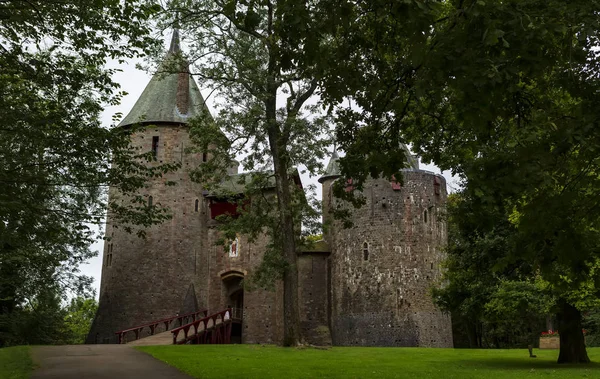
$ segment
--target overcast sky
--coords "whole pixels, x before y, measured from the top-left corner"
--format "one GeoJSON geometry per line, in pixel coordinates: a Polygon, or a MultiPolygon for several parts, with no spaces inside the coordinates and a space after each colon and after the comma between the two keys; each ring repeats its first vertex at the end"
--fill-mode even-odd
{"type": "MultiPolygon", "coordinates": [[[[106,108],[102,116],[103,125],[107,127],[111,125],[113,115],[120,112],[123,117],[127,115],[141,94],[151,78],[151,75],[134,67],[141,61],[132,61],[125,65],[120,65],[114,64],[109,67],[114,68],[119,68],[123,71],[116,74],[114,78],[121,86],[121,89],[129,94],[123,98],[120,105],[106,108]]],[[[101,277],[103,241],[99,241],[91,247],[98,252],[98,256],[90,260],[89,263],[81,266],[82,273],[94,277],[94,282],[93,286],[96,290],[96,297],[99,297],[99,289],[101,277]]],[[[317,197],[321,197],[319,184],[316,177],[311,177],[307,174],[302,174],[302,181],[304,185],[313,184],[317,185],[317,197]]],[[[449,172],[443,172],[448,184],[448,189],[451,193],[458,187],[458,183],[456,179],[451,176],[449,172]]],[[[213,115],[215,114],[213,105],[215,102],[215,98],[207,98],[208,92],[201,89],[202,94],[207,100],[207,104],[213,115]]],[[[440,169],[433,165],[427,165],[421,164],[421,169],[428,170],[436,173],[440,173],[440,169]]],[[[171,37],[170,34],[165,37],[165,49],[168,49],[168,43],[171,37]]]]}

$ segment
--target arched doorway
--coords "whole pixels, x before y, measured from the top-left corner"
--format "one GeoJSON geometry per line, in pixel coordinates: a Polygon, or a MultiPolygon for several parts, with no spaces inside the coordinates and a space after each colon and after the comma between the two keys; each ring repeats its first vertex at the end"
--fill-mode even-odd
{"type": "Polygon", "coordinates": [[[244,273],[237,271],[229,271],[221,275],[223,292],[223,297],[225,301],[224,307],[229,307],[233,308],[232,321],[233,321],[232,326],[231,343],[242,343],[243,318],[244,300],[244,290],[243,285],[244,273]]]}
{"type": "MultiPolygon", "coordinates": [[[[244,292],[243,288],[241,288],[236,290],[228,296],[229,306],[237,310],[243,310],[243,304],[244,292]]],[[[236,318],[239,318],[239,315],[236,314],[236,318]]]]}

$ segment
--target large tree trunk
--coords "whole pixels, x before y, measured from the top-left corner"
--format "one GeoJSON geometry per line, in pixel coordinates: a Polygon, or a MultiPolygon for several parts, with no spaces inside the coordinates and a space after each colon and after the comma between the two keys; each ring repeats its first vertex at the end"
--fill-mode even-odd
{"type": "Polygon", "coordinates": [[[273,153],[278,201],[278,205],[280,216],[280,226],[281,236],[279,236],[283,257],[286,263],[286,268],[283,276],[284,292],[284,331],[283,346],[294,346],[299,344],[299,323],[298,290],[297,253],[295,247],[295,234],[294,221],[292,213],[290,186],[287,159],[280,155],[283,147],[277,144],[271,147],[273,153]]]}
{"type": "Polygon", "coordinates": [[[469,343],[469,348],[473,349],[478,348],[480,348],[478,341],[478,335],[477,330],[476,323],[471,321],[472,320],[465,320],[464,323],[465,328],[467,335],[469,343]]]}
{"type": "Polygon", "coordinates": [[[284,294],[283,314],[284,320],[283,324],[284,328],[283,346],[297,346],[300,340],[299,323],[298,288],[297,255],[295,244],[295,238],[294,217],[292,213],[292,200],[289,176],[289,159],[286,149],[285,137],[279,128],[276,117],[276,87],[270,81],[270,89],[271,97],[265,100],[266,114],[269,125],[268,130],[270,149],[272,154],[276,184],[281,235],[273,237],[278,239],[286,266],[283,276],[284,294]]]}
{"type": "Polygon", "coordinates": [[[558,363],[589,363],[590,360],[587,354],[584,337],[582,329],[581,314],[578,309],[564,300],[559,300],[559,310],[557,314],[558,331],[560,336],[560,351],[558,359],[558,363]]]}

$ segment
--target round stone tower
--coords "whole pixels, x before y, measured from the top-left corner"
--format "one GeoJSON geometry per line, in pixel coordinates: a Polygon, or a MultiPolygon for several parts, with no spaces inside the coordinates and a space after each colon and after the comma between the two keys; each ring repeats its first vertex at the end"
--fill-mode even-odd
{"type": "MultiPolygon", "coordinates": [[[[180,162],[182,166],[179,170],[149,181],[143,194],[149,206],[159,204],[169,207],[172,219],[146,230],[146,238],[142,239],[115,224],[109,213],[107,220],[106,234],[109,238],[104,246],[99,308],[87,341],[89,343],[115,343],[115,331],[132,327],[163,318],[196,311],[201,306],[196,299],[206,299],[206,294],[202,293],[206,279],[204,245],[207,238],[203,232],[207,209],[203,200],[201,185],[190,181],[189,170],[208,158],[203,154],[186,154],[184,150],[192,145],[187,128],[187,119],[194,117],[211,117],[197,85],[185,66],[180,73],[158,73],[153,77],[132,109],[118,126],[126,127],[136,124],[144,125],[143,130],[133,135],[131,143],[140,153],[151,151],[156,159],[155,164],[180,162]],[[176,186],[166,186],[167,180],[176,182],[176,186]]],[[[180,53],[178,30],[174,33],[165,61],[180,53]]],[[[108,194],[113,201],[121,195],[112,188],[108,194]]]]}
{"type": "Polygon", "coordinates": [[[452,338],[450,317],[444,314],[433,304],[429,291],[432,285],[440,283],[442,273],[440,265],[444,257],[444,248],[447,242],[446,222],[444,216],[447,193],[445,179],[440,175],[418,169],[418,161],[409,156],[410,169],[403,170],[403,184],[380,179],[368,181],[363,192],[367,204],[356,210],[332,196],[331,185],[340,176],[336,154],[328,165],[327,173],[319,180],[323,183],[324,221],[332,222],[326,237],[331,249],[331,281],[330,324],[333,344],[349,346],[409,346],[452,347],[452,338]],[[344,229],[339,221],[328,220],[328,210],[339,205],[350,209],[353,228],[344,229]]]}

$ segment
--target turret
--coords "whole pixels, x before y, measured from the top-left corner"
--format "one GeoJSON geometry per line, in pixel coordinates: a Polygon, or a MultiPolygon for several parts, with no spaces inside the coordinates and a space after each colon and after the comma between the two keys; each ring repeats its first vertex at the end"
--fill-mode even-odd
{"type": "MultiPolygon", "coordinates": [[[[196,311],[200,305],[204,306],[208,276],[205,266],[206,237],[204,225],[207,212],[207,205],[203,198],[201,185],[190,180],[190,171],[207,159],[206,154],[199,153],[189,154],[186,149],[192,145],[187,126],[188,120],[195,117],[211,117],[199,89],[189,71],[187,63],[180,64],[180,71],[169,73],[181,60],[179,32],[175,30],[166,57],[131,110],[118,126],[127,127],[136,124],[144,126],[131,136],[131,146],[141,153],[152,151],[158,163],[181,163],[179,170],[148,180],[146,187],[138,194],[145,197],[149,206],[160,204],[169,208],[172,219],[146,229],[146,238],[142,239],[125,231],[109,214],[107,218],[106,234],[110,239],[105,241],[99,307],[87,343],[115,343],[115,332],[162,318],[196,311]],[[166,182],[175,182],[176,186],[167,186],[166,182]]],[[[109,195],[112,201],[122,196],[115,188],[110,188],[109,195]]]]}
{"type": "Polygon", "coordinates": [[[332,188],[334,181],[340,177],[339,157],[335,148],[331,156],[324,173],[318,180],[322,185],[322,222],[324,226],[324,240],[329,243],[329,229],[331,225],[332,219],[331,209],[333,197],[332,188]]]}
{"type": "Polygon", "coordinates": [[[119,123],[121,127],[139,123],[147,125],[152,124],[176,124],[185,125],[190,118],[201,116],[211,117],[199,89],[189,71],[188,63],[182,63],[180,72],[169,72],[174,63],[181,59],[179,30],[174,30],[169,49],[163,62],[144,90],[142,94],[126,117],[119,123]]]}

